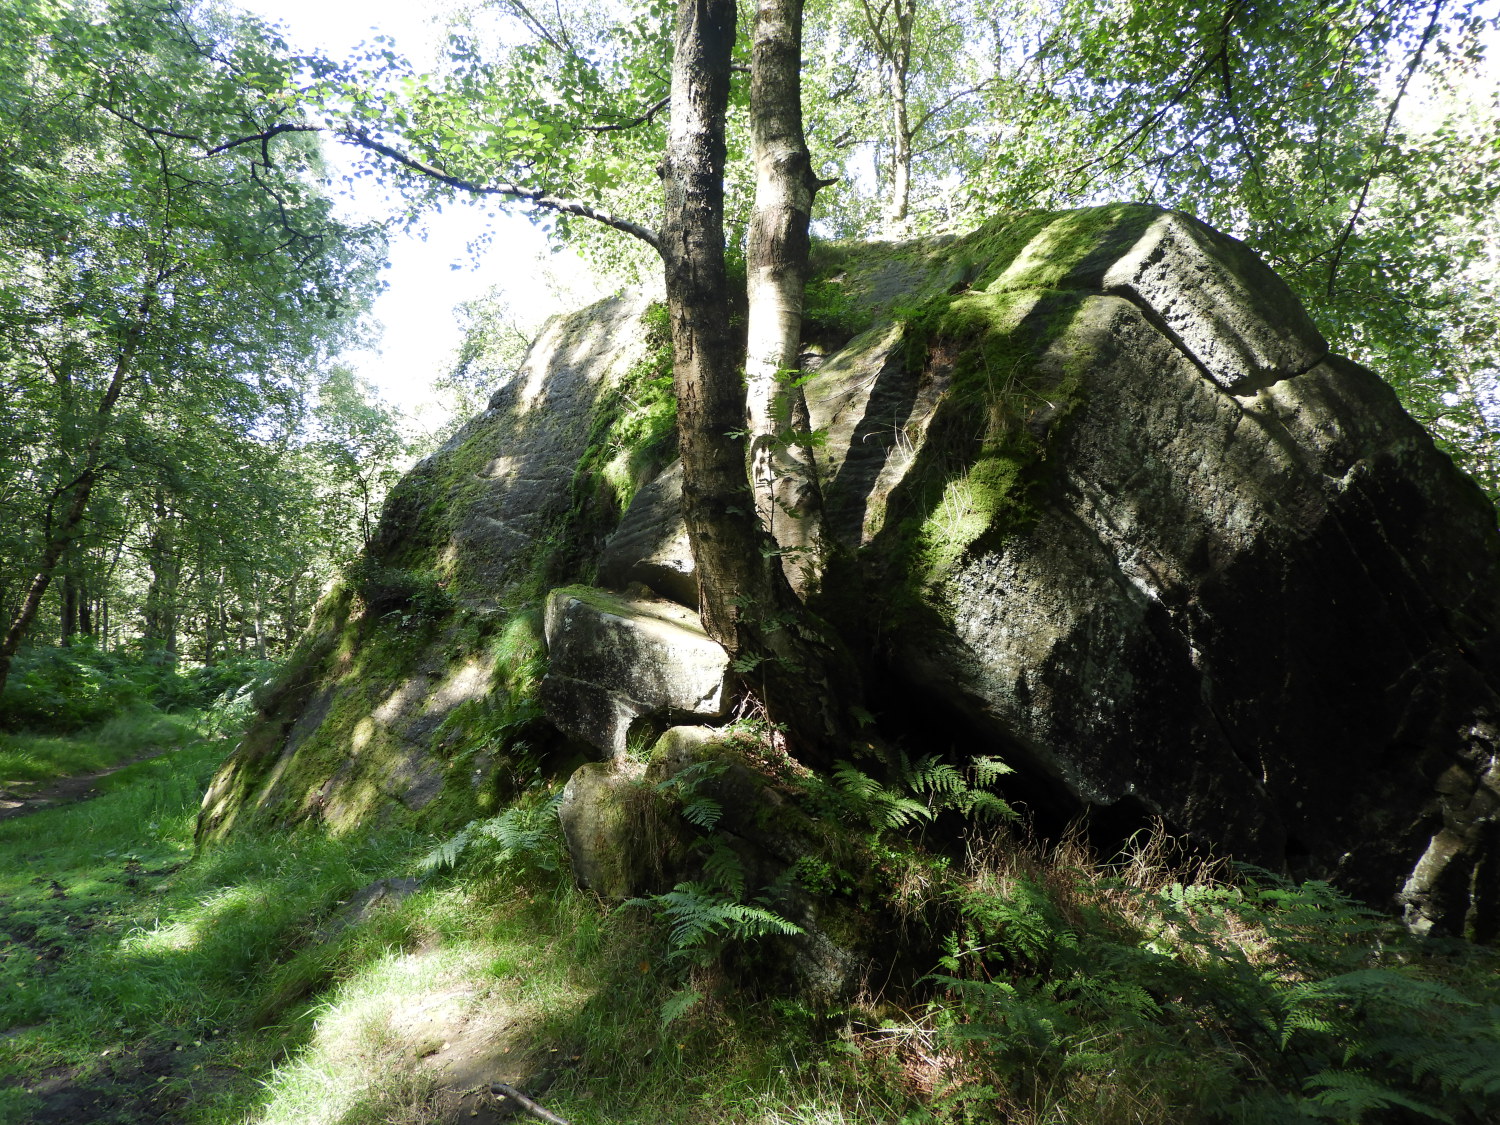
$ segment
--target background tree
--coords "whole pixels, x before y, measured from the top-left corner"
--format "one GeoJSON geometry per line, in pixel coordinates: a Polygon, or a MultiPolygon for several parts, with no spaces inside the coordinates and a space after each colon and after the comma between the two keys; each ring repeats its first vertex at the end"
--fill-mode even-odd
{"type": "Polygon", "coordinates": [[[283,89],[291,76],[283,45],[254,22],[229,20],[185,7],[110,3],[101,10],[25,0],[0,12],[0,94],[6,107],[0,130],[0,377],[11,441],[0,463],[6,550],[0,587],[7,624],[0,650],[0,687],[54,580],[61,576],[63,635],[80,625],[79,607],[97,605],[99,590],[81,588],[112,568],[123,550],[138,548],[151,573],[144,601],[148,635],[170,653],[175,646],[189,532],[255,511],[256,492],[244,482],[274,473],[271,435],[291,432],[305,380],[352,329],[368,295],[378,239],[337,223],[317,186],[318,156],[306,139],[271,149],[246,147],[206,159],[200,131],[219,134],[280,112],[265,91],[283,89]]]}
{"type": "Polygon", "coordinates": [[[884,192],[889,217],[899,153],[910,153],[908,231],[954,231],[1031,207],[1057,208],[1111,199],[1140,199],[1187,211],[1249,242],[1295,287],[1335,346],[1380,371],[1473,472],[1492,475],[1475,374],[1500,368],[1496,273],[1488,256],[1500,200],[1500,90],[1483,50],[1486,22],[1480,4],[1447,0],[1362,0],[1132,4],[1101,0],[972,0],[904,8],[899,0],[852,0],[816,6],[809,133],[818,165],[843,174],[822,218],[835,233],[857,235],[881,228],[875,206],[884,192]],[[905,146],[901,133],[921,122],[926,138],[905,146]],[[888,108],[903,89],[908,106],[903,115],[888,108]]]}

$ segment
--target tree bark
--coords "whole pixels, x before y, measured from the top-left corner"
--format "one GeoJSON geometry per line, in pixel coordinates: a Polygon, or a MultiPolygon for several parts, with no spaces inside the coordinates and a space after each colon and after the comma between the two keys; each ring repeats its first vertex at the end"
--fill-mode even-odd
{"type": "Polygon", "coordinates": [[[148,540],[146,556],[151,579],[147,589],[143,611],[143,641],[149,647],[176,663],[182,566],[176,530],[177,515],[164,495],[158,490],[154,506],[155,524],[148,540]]]}
{"type": "Polygon", "coordinates": [[[754,38],[750,104],[751,144],[756,173],[756,188],[747,246],[748,323],[746,361],[747,407],[751,474],[757,513],[782,551],[783,571],[799,594],[805,594],[816,573],[822,497],[810,440],[810,423],[798,372],[804,296],[808,275],[810,213],[819,182],[813,172],[803,130],[801,99],[802,0],[759,0],[754,38]]]}
{"type": "Polygon", "coordinates": [[[885,0],[879,3],[863,0],[861,7],[885,71],[886,97],[891,120],[891,180],[886,206],[886,226],[889,233],[900,233],[909,215],[913,132],[910,124],[908,80],[910,75],[913,33],[916,14],[916,0],[885,0]]]}
{"type": "Polygon", "coordinates": [[[701,612],[705,627],[757,691],[772,721],[787,730],[793,753],[808,765],[823,765],[848,752],[851,735],[846,704],[858,701],[857,677],[844,649],[805,611],[784,576],[774,544],[757,517],[750,487],[744,444],[745,397],[740,378],[740,355],[726,311],[730,306],[724,255],[723,210],[724,131],[735,29],[735,0],[679,0],[668,147],[662,167],[666,204],[660,243],[673,333],[674,376],[684,474],[683,511],[699,575],[701,612]]]}
{"type": "MultiPolygon", "coordinates": [[[[899,233],[909,215],[912,154],[912,133],[909,122],[908,100],[905,64],[899,69],[893,69],[888,92],[891,104],[893,151],[892,156],[892,178],[887,210],[887,228],[892,233],[899,233]]],[[[909,25],[907,30],[909,55],[909,25]]]]}
{"type": "Polygon", "coordinates": [[[64,573],[61,585],[60,643],[65,646],[71,645],[73,636],[78,632],[79,612],[79,594],[77,580],[73,573],[64,573]]]}

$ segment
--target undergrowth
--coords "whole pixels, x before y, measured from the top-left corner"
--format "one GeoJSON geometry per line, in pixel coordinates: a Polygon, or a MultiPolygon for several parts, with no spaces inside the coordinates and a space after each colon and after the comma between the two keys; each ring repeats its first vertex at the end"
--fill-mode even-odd
{"type": "Polygon", "coordinates": [[[74,731],[108,721],[124,711],[146,707],[169,711],[204,709],[226,691],[233,691],[270,673],[270,663],[250,657],[237,657],[206,666],[183,667],[159,652],[101,649],[87,637],[77,637],[69,645],[33,646],[19,652],[0,698],[0,730],[52,733],[74,731]]]}
{"type": "MultiPolygon", "coordinates": [[[[1003,797],[1004,765],[909,752],[843,763],[825,779],[776,767],[769,743],[761,751],[769,785],[833,842],[766,881],[726,832],[745,811],[727,803],[724,767],[712,757],[655,790],[692,840],[690,876],[621,909],[574,888],[555,813],[563,779],[537,757],[502,807],[445,840],[397,833],[337,840],[311,833],[242,835],[193,854],[196,801],[227,743],[197,737],[167,755],[130,768],[98,799],[0,825],[0,1121],[168,1121],[207,1125],[463,1121],[484,1099],[442,1079],[465,1044],[484,1043],[489,1077],[518,1083],[571,1123],[1117,1123],[1493,1121],[1500,1106],[1500,989],[1493,954],[1458,943],[1419,941],[1328,887],[1205,862],[1146,832],[1120,858],[1100,858],[1077,837],[1047,846],[1027,839],[1003,797]],[[798,897],[857,905],[865,928],[841,936],[869,965],[864,991],[822,998],[784,987],[775,962],[816,918],[790,909],[798,897]],[[919,971],[886,972],[898,956],[919,971]],[[59,1086],[94,1101],[62,1102],[59,1086]]],[[[515,729],[497,712],[496,738],[515,729]]]]}

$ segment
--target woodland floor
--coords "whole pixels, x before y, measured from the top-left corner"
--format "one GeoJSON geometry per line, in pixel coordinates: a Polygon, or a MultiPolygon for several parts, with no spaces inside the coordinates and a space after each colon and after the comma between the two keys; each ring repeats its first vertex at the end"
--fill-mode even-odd
{"type": "Polygon", "coordinates": [[[168,752],[172,747],[160,747],[149,750],[110,768],[65,778],[33,792],[27,792],[30,782],[0,782],[0,822],[89,798],[98,794],[97,782],[136,764],[156,758],[168,752]]]}
{"type": "MultiPolygon", "coordinates": [[[[47,782],[6,785],[0,800],[0,821],[29,820],[6,825],[10,892],[0,896],[0,964],[18,1001],[26,991],[50,996],[64,978],[68,992],[107,992],[110,986],[93,974],[129,972],[125,966],[78,969],[91,951],[117,949],[135,936],[170,923],[192,871],[191,835],[173,848],[154,847],[142,828],[156,828],[157,814],[120,816],[113,808],[166,774],[202,774],[205,763],[157,762],[175,748],[154,748],[110,768],[47,782]],[[56,843],[89,838],[86,858],[56,843]],[[83,804],[106,794],[113,800],[83,804]]],[[[49,1025],[68,1020],[46,1003],[22,1024],[0,1032],[0,1055],[33,1060],[14,1069],[0,1066],[0,1125],[148,1125],[204,1120],[205,1103],[219,1104],[212,1120],[246,1120],[269,1073],[299,1053],[291,1042],[269,1059],[234,1042],[277,1035],[277,1024],[307,1022],[299,991],[289,1014],[278,1010],[259,1022],[213,1015],[206,991],[200,1019],[120,1007],[120,1019],[100,1018],[109,1001],[82,1002],[100,1010],[83,1025],[61,1033],[49,1025]],[[37,1056],[36,1042],[53,1044],[37,1056]]],[[[515,1118],[519,1110],[490,1093],[490,1082],[508,1083],[536,1099],[577,1061],[536,1034],[535,1011],[519,995],[524,981],[455,971],[440,940],[408,950],[402,975],[418,986],[380,997],[378,1053],[395,1077],[387,1106],[364,1104],[346,1119],[400,1125],[423,1121],[463,1121],[486,1125],[515,1118]]],[[[382,878],[339,896],[344,904],[310,936],[313,944],[336,945],[341,935],[398,911],[419,885],[415,879],[382,878]]],[[[184,795],[182,815],[191,816],[204,775],[184,795]]]]}

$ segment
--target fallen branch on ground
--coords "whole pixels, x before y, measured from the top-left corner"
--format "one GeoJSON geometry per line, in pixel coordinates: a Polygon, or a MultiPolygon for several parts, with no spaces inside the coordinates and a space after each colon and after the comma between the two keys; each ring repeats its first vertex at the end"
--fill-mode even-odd
{"type": "Polygon", "coordinates": [[[534,1117],[554,1125],[571,1125],[568,1121],[548,1111],[538,1103],[517,1089],[502,1082],[492,1082],[490,1086],[491,1093],[498,1097],[508,1098],[534,1117]]]}

